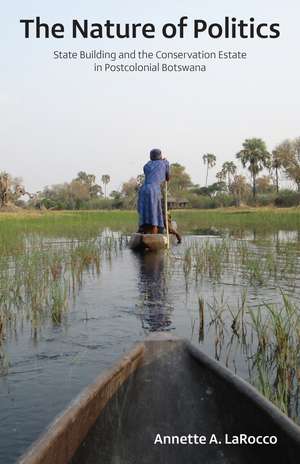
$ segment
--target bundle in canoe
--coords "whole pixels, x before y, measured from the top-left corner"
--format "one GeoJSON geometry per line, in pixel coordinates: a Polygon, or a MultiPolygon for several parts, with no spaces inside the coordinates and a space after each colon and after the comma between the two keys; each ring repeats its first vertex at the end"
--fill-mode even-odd
{"type": "Polygon", "coordinates": [[[151,338],[137,345],[111,370],[98,377],[94,384],[88,387],[60,417],[56,419],[45,434],[28,452],[21,460],[22,464],[64,464],[70,462],[74,464],[91,464],[95,463],[116,464],[203,463],[207,464],[242,463],[298,463],[300,452],[300,428],[263,397],[252,387],[187,342],[164,334],[156,334],[151,338]],[[225,442],[241,435],[252,438],[251,444],[230,444],[225,442]],[[253,443],[253,439],[260,441],[264,437],[276,436],[277,443],[268,445],[253,443]],[[206,444],[187,444],[188,437],[205,436],[206,444]],[[174,445],[160,444],[169,437],[174,445]],[[209,444],[212,437],[216,437],[216,442],[209,444]],[[184,437],[182,444],[175,444],[184,437]]]}

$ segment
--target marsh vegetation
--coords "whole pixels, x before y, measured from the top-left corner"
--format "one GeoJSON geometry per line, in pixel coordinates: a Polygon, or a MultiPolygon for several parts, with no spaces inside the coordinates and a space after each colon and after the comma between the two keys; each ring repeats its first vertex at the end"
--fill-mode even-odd
{"type": "Polygon", "coordinates": [[[60,324],[68,307],[68,302],[76,297],[86,278],[100,275],[102,260],[110,260],[127,246],[127,237],[120,234],[106,231],[98,237],[84,240],[64,239],[50,240],[39,235],[31,234],[15,240],[21,247],[16,247],[13,254],[13,240],[10,241],[10,254],[2,255],[0,261],[0,343],[9,335],[16,334],[18,330],[23,324],[24,320],[30,322],[33,332],[37,331],[41,324],[50,318],[53,324],[60,324]]]}
{"type": "Polygon", "coordinates": [[[207,338],[214,347],[214,357],[233,369],[238,370],[236,365],[242,361],[248,372],[248,379],[268,398],[295,420],[299,421],[298,405],[299,401],[300,359],[300,314],[299,309],[300,287],[300,247],[298,242],[279,240],[277,242],[236,240],[212,237],[201,240],[195,237],[186,242],[181,256],[174,257],[180,262],[185,281],[186,292],[194,291],[210,282],[214,287],[214,296],[207,301],[204,294],[199,297],[198,333],[200,344],[207,338]],[[224,288],[235,287],[235,298],[226,298],[224,288]]]}
{"type": "MultiPolygon", "coordinates": [[[[187,338],[252,384],[299,424],[300,340],[299,300],[300,296],[300,230],[298,210],[229,210],[214,211],[177,211],[173,214],[185,236],[183,244],[160,256],[136,256],[127,249],[128,238],[136,225],[136,213],[123,211],[87,212],[57,212],[0,215],[0,347],[1,389],[4,399],[12,396],[5,386],[13,378],[14,394],[19,400],[28,388],[37,394],[18,401],[23,407],[15,408],[13,402],[3,402],[3,410],[7,411],[2,430],[9,444],[11,428],[16,421],[29,420],[34,401],[44,390],[43,401],[38,401],[39,419],[31,423],[44,427],[51,417],[53,396],[48,388],[60,389],[61,397],[57,403],[56,413],[89,381],[103,368],[111,364],[124,349],[151,331],[174,330],[179,335],[187,338]]],[[[28,427],[28,438],[24,439],[24,445],[34,438],[34,427],[28,427]]]]}

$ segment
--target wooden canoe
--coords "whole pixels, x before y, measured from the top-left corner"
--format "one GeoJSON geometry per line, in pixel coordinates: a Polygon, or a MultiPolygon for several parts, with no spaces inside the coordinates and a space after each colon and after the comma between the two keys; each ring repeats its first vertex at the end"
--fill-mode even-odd
{"type": "Polygon", "coordinates": [[[94,463],[117,464],[203,463],[207,464],[242,463],[299,463],[300,449],[300,428],[263,397],[250,385],[185,341],[165,334],[155,334],[144,342],[137,345],[112,369],[99,376],[93,385],[87,387],[62,415],[56,419],[45,434],[21,459],[21,464],[90,464],[94,463]],[[278,442],[272,445],[250,444],[233,445],[225,442],[242,433],[259,441],[261,436],[275,436],[278,442]],[[167,435],[175,443],[178,437],[195,436],[204,436],[208,442],[216,435],[217,443],[208,444],[176,444],[170,445],[154,444],[155,440],[167,440],[167,435]]]}
{"type": "Polygon", "coordinates": [[[140,250],[158,251],[167,248],[167,237],[162,234],[149,234],[133,233],[128,246],[130,249],[139,251],[140,250]]]}

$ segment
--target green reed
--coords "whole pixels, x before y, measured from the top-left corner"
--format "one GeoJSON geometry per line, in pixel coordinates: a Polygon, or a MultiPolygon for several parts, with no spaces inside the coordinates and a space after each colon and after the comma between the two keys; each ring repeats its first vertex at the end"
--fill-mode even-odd
{"type": "Polygon", "coordinates": [[[232,284],[240,283],[249,284],[252,286],[262,286],[272,281],[275,283],[279,281],[285,281],[290,287],[295,286],[297,281],[300,269],[300,254],[298,244],[278,244],[274,247],[271,243],[264,247],[258,246],[254,243],[243,241],[234,241],[230,239],[205,239],[201,241],[195,240],[187,243],[184,248],[182,255],[183,271],[186,281],[194,277],[197,283],[202,277],[207,277],[214,281],[220,283],[224,280],[230,278],[232,284]]]}
{"type": "Polygon", "coordinates": [[[80,241],[76,240],[67,241],[48,242],[39,238],[35,240],[31,237],[24,253],[0,258],[0,339],[13,332],[24,319],[30,322],[35,329],[45,320],[49,319],[58,325],[62,320],[63,314],[68,307],[69,297],[75,297],[78,291],[82,287],[84,278],[90,276],[95,277],[100,275],[102,259],[110,259],[121,252],[127,241],[121,235],[108,233],[104,236],[100,236],[91,240],[80,241]]]}
{"type": "Polygon", "coordinates": [[[80,211],[28,212],[27,211],[16,213],[0,213],[0,256],[5,256],[19,254],[23,254],[32,236],[35,244],[40,236],[41,242],[46,238],[52,241],[57,238],[62,237],[66,240],[90,240],[101,235],[103,231],[108,228],[115,231],[130,232],[135,230],[137,222],[137,215],[135,211],[80,211]]]}
{"type": "Polygon", "coordinates": [[[258,375],[254,375],[255,383],[265,396],[280,407],[286,414],[293,415],[294,406],[299,400],[300,362],[300,318],[299,309],[284,295],[282,296],[283,304],[280,308],[278,305],[264,305],[264,322],[260,324],[257,320],[257,316],[256,311],[252,310],[249,311],[252,320],[255,327],[258,341],[256,348],[252,356],[253,368],[258,375]]]}
{"type": "MultiPolygon", "coordinates": [[[[205,305],[206,325],[207,332],[214,330],[214,340],[215,356],[218,360],[222,359],[227,366],[231,365],[236,366],[236,360],[241,357],[248,369],[250,382],[267,398],[295,421],[299,421],[298,408],[300,397],[299,387],[300,383],[300,314],[299,309],[287,296],[282,293],[282,302],[277,304],[263,304],[254,308],[247,303],[247,295],[245,291],[235,305],[226,303],[223,294],[219,299],[214,298],[212,302],[205,305]]],[[[203,333],[203,324],[200,319],[199,328],[203,333]]]]}

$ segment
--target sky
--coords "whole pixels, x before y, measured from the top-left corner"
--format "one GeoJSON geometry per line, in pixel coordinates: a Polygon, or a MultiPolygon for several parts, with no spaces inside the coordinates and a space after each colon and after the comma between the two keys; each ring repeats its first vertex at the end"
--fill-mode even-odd
{"type": "Polygon", "coordinates": [[[195,183],[204,185],[205,169],[202,159],[204,153],[214,153],[217,157],[217,165],[209,176],[211,182],[224,161],[233,160],[246,138],[259,137],[265,140],[270,151],[284,139],[300,136],[299,117],[300,101],[299,82],[300,4],[298,0],[250,0],[201,0],[172,0],[144,2],[136,0],[112,0],[105,2],[99,0],[37,1],[10,0],[2,8],[0,22],[1,85],[0,90],[0,169],[22,178],[28,191],[35,192],[45,186],[70,181],[82,170],[95,174],[99,183],[102,173],[111,176],[110,190],[120,188],[122,182],[141,173],[151,148],[159,146],[170,162],[178,162],[184,165],[195,183]],[[222,22],[225,15],[247,20],[252,16],[259,22],[280,22],[281,37],[275,40],[245,39],[211,39],[206,36],[196,39],[189,34],[183,39],[164,39],[158,32],[155,39],[120,40],[116,39],[72,39],[68,32],[63,39],[25,39],[23,26],[18,22],[22,18],[37,17],[49,23],[62,22],[68,27],[72,19],[88,19],[92,22],[103,22],[107,19],[117,22],[152,22],[159,28],[166,22],[177,23],[181,16],[188,16],[189,20],[202,18],[212,22],[222,22]],[[52,59],[54,50],[78,51],[82,50],[129,51],[135,50],[197,51],[240,50],[248,53],[247,62],[210,63],[206,73],[99,73],[92,71],[92,62],[59,62],[52,59]]]}

